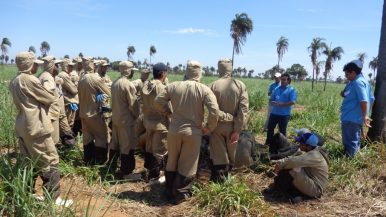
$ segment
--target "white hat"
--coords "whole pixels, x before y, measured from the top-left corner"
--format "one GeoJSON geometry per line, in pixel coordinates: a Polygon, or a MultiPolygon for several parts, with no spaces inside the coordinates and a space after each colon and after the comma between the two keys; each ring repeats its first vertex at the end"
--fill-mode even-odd
{"type": "Polygon", "coordinates": [[[363,67],[363,62],[360,60],[359,59],[351,61],[351,63],[354,63],[358,68],[362,69],[363,67]]]}
{"type": "Polygon", "coordinates": [[[274,77],[279,78],[281,77],[281,73],[278,72],[274,74],[274,77]]]}

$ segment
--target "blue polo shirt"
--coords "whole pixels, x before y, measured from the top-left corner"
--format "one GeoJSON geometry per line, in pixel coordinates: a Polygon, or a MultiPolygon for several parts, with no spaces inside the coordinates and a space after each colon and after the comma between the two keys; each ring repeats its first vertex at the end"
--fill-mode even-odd
{"type": "Polygon", "coordinates": [[[270,84],[268,89],[268,93],[271,94],[272,94],[273,90],[277,87],[280,86],[280,82],[274,82],[270,84]]]}
{"type": "Polygon", "coordinates": [[[348,121],[353,122],[358,124],[363,125],[363,121],[362,114],[360,106],[360,102],[365,101],[367,102],[367,113],[368,115],[370,110],[370,106],[374,100],[374,95],[373,95],[371,86],[361,73],[357,75],[355,79],[347,84],[344,90],[344,96],[341,108],[341,122],[348,121]]]}
{"type": "MultiPolygon", "coordinates": [[[[295,103],[297,99],[297,95],[296,91],[292,86],[288,85],[286,87],[282,86],[279,86],[275,88],[270,98],[271,101],[284,102],[293,102],[295,103]]],[[[292,106],[283,107],[277,106],[273,106],[272,104],[272,110],[271,114],[279,115],[284,116],[289,116],[291,112],[292,106]]]]}

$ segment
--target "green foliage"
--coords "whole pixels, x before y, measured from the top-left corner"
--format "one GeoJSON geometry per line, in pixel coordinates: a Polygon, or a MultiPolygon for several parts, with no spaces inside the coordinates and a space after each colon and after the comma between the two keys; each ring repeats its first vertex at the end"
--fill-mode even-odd
{"type": "Polygon", "coordinates": [[[193,194],[195,197],[193,201],[196,205],[209,215],[218,216],[244,215],[248,216],[252,215],[273,216],[273,213],[269,209],[269,205],[266,204],[262,198],[260,192],[255,192],[242,181],[233,176],[229,176],[223,184],[211,182],[207,184],[200,184],[193,187],[193,194]]]}
{"type": "Polygon", "coordinates": [[[286,73],[290,74],[294,79],[300,80],[304,80],[308,73],[304,67],[305,66],[303,66],[299,64],[294,64],[289,68],[287,68],[286,73]]]}

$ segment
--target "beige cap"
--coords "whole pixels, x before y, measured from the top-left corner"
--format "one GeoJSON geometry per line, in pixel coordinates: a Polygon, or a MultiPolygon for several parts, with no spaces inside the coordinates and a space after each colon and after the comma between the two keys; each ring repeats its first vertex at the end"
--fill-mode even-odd
{"type": "Polygon", "coordinates": [[[185,75],[187,79],[192,80],[199,81],[201,77],[202,73],[202,66],[200,62],[193,60],[189,60],[187,63],[186,71],[186,75],[185,75]]]}
{"type": "Polygon", "coordinates": [[[76,63],[74,59],[69,59],[68,65],[73,66],[76,64],[77,64],[77,61],[76,63]]]}
{"type": "Polygon", "coordinates": [[[100,63],[98,63],[102,66],[109,66],[110,64],[105,60],[100,60],[100,63]]]}
{"type": "Polygon", "coordinates": [[[42,64],[43,62],[43,61],[36,59],[35,55],[33,52],[29,52],[25,51],[26,52],[21,52],[17,54],[15,60],[19,73],[26,73],[30,72],[32,68],[34,63],[38,64],[42,64]]]}
{"type": "Polygon", "coordinates": [[[278,72],[274,74],[274,77],[279,78],[281,77],[281,73],[278,73],[278,72]]]}
{"type": "Polygon", "coordinates": [[[220,59],[218,62],[218,68],[219,74],[221,77],[225,75],[231,75],[232,73],[232,63],[231,59],[227,58],[223,58],[225,59],[220,59]]]}
{"type": "Polygon", "coordinates": [[[82,58],[78,57],[76,57],[72,60],[77,63],[81,63],[82,62],[82,58]]]}
{"type": "Polygon", "coordinates": [[[41,59],[44,61],[43,66],[43,70],[46,71],[51,72],[52,68],[53,69],[55,65],[55,57],[53,56],[46,56],[41,59]]]}
{"type": "MultiPolygon", "coordinates": [[[[149,74],[150,72],[150,70],[148,69],[142,69],[141,72],[141,74],[149,74]]],[[[133,68],[133,70],[139,70],[137,68],[133,68]]]]}
{"type": "Polygon", "coordinates": [[[134,66],[132,62],[128,61],[121,61],[119,64],[119,70],[122,75],[130,75],[132,70],[134,66]]]}
{"type": "Polygon", "coordinates": [[[82,60],[83,67],[86,73],[94,73],[94,67],[93,58],[91,57],[83,57],[82,60]]]}

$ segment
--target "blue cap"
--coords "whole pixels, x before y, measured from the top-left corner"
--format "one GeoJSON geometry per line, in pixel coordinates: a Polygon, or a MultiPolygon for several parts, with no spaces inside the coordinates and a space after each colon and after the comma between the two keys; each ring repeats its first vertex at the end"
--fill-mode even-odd
{"type": "Polygon", "coordinates": [[[157,64],[153,65],[153,72],[157,72],[166,71],[168,70],[168,68],[164,63],[158,62],[160,63],[155,63],[157,64]]]}
{"type": "Polygon", "coordinates": [[[319,141],[318,142],[318,138],[315,134],[311,133],[305,133],[301,136],[299,136],[295,138],[295,141],[300,143],[303,144],[311,146],[316,147],[319,141]]]}

